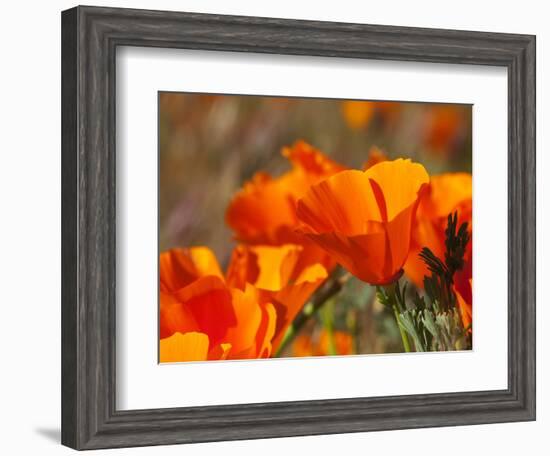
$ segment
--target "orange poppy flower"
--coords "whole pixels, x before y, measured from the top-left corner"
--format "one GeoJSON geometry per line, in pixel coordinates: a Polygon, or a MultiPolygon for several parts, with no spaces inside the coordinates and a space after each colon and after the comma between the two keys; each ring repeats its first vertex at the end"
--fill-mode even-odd
{"type": "Polygon", "coordinates": [[[350,101],[342,102],[342,111],[345,119],[349,127],[353,129],[361,129],[365,127],[369,124],[375,113],[375,105],[373,102],[363,101],[350,101]]]}
{"type": "Polygon", "coordinates": [[[298,141],[292,147],[283,149],[282,154],[292,163],[292,169],[279,177],[275,178],[264,172],[257,172],[250,181],[245,183],[242,189],[236,193],[229,205],[226,214],[226,222],[234,231],[238,240],[253,244],[278,245],[289,243],[300,244],[303,240],[295,231],[298,221],[296,215],[296,202],[308,189],[312,185],[329,176],[345,168],[329,159],[321,152],[303,141],[298,141]]]}
{"type": "Polygon", "coordinates": [[[230,286],[242,288],[247,284],[253,284],[260,292],[263,300],[270,303],[274,306],[277,315],[275,332],[272,341],[273,350],[277,349],[287,329],[312,294],[324,281],[328,277],[327,269],[320,263],[312,261],[310,254],[311,250],[299,245],[284,245],[279,247],[267,246],[248,246],[240,245],[234,250],[227,275],[227,281],[230,286]]]}
{"type": "Polygon", "coordinates": [[[423,287],[423,279],[430,274],[425,264],[419,256],[421,249],[427,247],[439,258],[443,259],[445,251],[445,231],[448,215],[457,211],[459,227],[463,222],[468,222],[471,235],[472,213],[472,175],[467,173],[447,173],[442,175],[432,176],[429,187],[421,199],[417,213],[417,221],[413,228],[410,254],[404,267],[405,273],[418,287],[423,287]]]}
{"type": "MultiPolygon", "coordinates": [[[[471,276],[468,280],[464,280],[467,274],[464,274],[462,279],[454,286],[454,290],[463,325],[466,328],[472,324],[472,280],[471,276]]],[[[470,272],[471,275],[471,261],[469,264],[470,272]]]]}
{"type": "Polygon", "coordinates": [[[303,225],[302,232],[308,237],[332,255],[334,259],[361,280],[373,284],[388,284],[400,277],[410,246],[410,236],[420,196],[429,182],[429,177],[423,166],[403,159],[378,163],[364,172],[356,170],[343,171],[311,187],[304,197],[298,201],[297,214],[303,225]]]}
{"type": "Polygon", "coordinates": [[[160,258],[160,341],[161,362],[215,359],[235,359],[268,357],[278,346],[290,324],[312,294],[327,277],[327,270],[311,256],[311,250],[301,245],[265,246],[241,246],[234,249],[226,277],[222,273],[213,253],[207,248],[176,249],[163,253],[160,258]]]}
{"type": "Polygon", "coordinates": [[[275,332],[276,313],[273,305],[260,297],[260,292],[252,285],[246,284],[240,289],[227,286],[214,255],[207,248],[175,249],[160,255],[160,362],[255,358],[268,357],[271,352],[271,340],[275,332]]]}
{"type": "Polygon", "coordinates": [[[212,251],[205,247],[195,247],[190,249],[176,248],[168,251],[161,254],[159,260],[160,286],[160,291],[168,293],[176,291],[190,284],[200,277],[207,276],[216,276],[222,278],[223,276],[216,258],[212,251]]]}
{"type": "MultiPolygon", "coordinates": [[[[464,266],[462,270],[456,272],[454,276],[454,283],[453,288],[456,298],[458,307],[464,328],[472,325],[473,286],[472,283],[472,266],[473,262],[472,251],[472,242],[470,239],[464,260],[464,266]]],[[[471,333],[471,326],[469,330],[471,333]]]]}
{"type": "Polygon", "coordinates": [[[345,120],[349,127],[357,130],[366,128],[375,117],[376,115],[385,122],[390,122],[395,119],[401,108],[400,103],[396,102],[366,101],[359,101],[350,100],[342,102],[342,112],[345,120]]]}
{"type": "MultiPolygon", "coordinates": [[[[445,254],[445,232],[448,214],[458,212],[458,226],[467,221],[470,235],[472,234],[472,175],[467,173],[447,173],[432,177],[429,188],[421,200],[417,213],[417,222],[413,229],[410,254],[404,267],[405,272],[417,287],[422,288],[424,277],[430,275],[429,270],[419,256],[421,249],[426,246],[439,258],[443,259],[445,254]]],[[[454,289],[465,328],[472,323],[472,240],[469,241],[465,255],[463,269],[455,273],[454,282],[454,289]]]]}
{"type": "MultiPolygon", "coordinates": [[[[297,336],[292,345],[292,350],[293,356],[298,357],[323,356],[329,355],[329,335],[326,330],[322,330],[316,339],[306,334],[304,334],[297,336]]],[[[334,331],[333,334],[334,348],[337,355],[350,355],[353,351],[353,341],[350,334],[340,331],[334,331]]]]}
{"type": "Polygon", "coordinates": [[[454,105],[441,105],[432,107],[427,115],[424,130],[425,141],[428,146],[433,152],[444,155],[448,155],[454,151],[460,138],[465,135],[466,125],[466,114],[463,107],[454,105]]]}
{"type": "MultiPolygon", "coordinates": [[[[472,276],[472,267],[473,263],[472,248],[472,240],[469,241],[465,255],[464,266],[462,270],[456,272],[454,278],[454,289],[464,328],[472,324],[472,303],[473,299],[472,276]]],[[[471,206],[470,208],[470,225],[471,223],[471,206]]]]}

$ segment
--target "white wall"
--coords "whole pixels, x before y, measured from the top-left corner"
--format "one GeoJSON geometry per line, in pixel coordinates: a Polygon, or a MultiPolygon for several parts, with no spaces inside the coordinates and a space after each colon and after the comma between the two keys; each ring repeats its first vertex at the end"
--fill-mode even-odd
{"type": "MultiPolygon", "coordinates": [[[[60,398],[60,11],[75,5],[69,1],[54,0],[47,2],[5,2],[2,9],[0,87],[0,192],[2,215],[0,226],[0,329],[2,365],[0,380],[0,447],[3,454],[69,454],[70,450],[59,446],[60,398]]],[[[447,5],[441,1],[406,1],[363,2],[343,0],[336,2],[302,2],[281,0],[269,2],[236,0],[230,1],[98,1],[100,5],[368,23],[537,34],[538,248],[538,422],[526,423],[295,438],[111,451],[104,454],[180,454],[199,455],[223,452],[227,455],[319,453],[328,454],[335,452],[429,455],[452,455],[475,454],[484,450],[504,456],[529,450],[529,454],[549,454],[550,448],[546,434],[550,428],[550,396],[547,389],[550,360],[550,337],[542,331],[550,322],[550,313],[545,306],[548,296],[544,289],[544,281],[550,271],[544,260],[550,258],[547,242],[543,244],[542,233],[550,227],[550,208],[546,200],[550,186],[542,182],[550,170],[550,161],[542,153],[550,147],[550,134],[544,130],[550,105],[550,93],[543,82],[550,80],[548,43],[550,38],[545,2],[526,0],[519,2],[464,0],[447,5]]]]}

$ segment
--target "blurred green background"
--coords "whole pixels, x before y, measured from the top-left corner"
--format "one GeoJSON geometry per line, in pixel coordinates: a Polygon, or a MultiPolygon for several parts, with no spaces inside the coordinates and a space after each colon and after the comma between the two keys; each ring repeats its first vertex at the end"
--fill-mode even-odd
{"type": "MultiPolygon", "coordinates": [[[[224,222],[226,208],[233,194],[260,169],[277,176],[291,169],[288,161],[280,154],[281,148],[301,139],[322,150],[327,156],[348,167],[361,168],[368,159],[371,146],[377,146],[391,159],[401,157],[410,158],[423,164],[430,174],[459,171],[471,172],[472,163],[471,138],[472,112],[471,105],[460,105],[408,102],[348,101],[343,100],[199,94],[160,92],[159,97],[159,251],[179,246],[206,245],[214,251],[223,267],[227,265],[234,243],[231,232],[224,222]]],[[[287,350],[287,355],[306,355],[402,352],[400,337],[392,316],[374,298],[374,288],[356,280],[351,280],[338,300],[338,306],[330,305],[305,327],[293,346],[287,350]],[[328,348],[323,331],[330,324],[338,336],[328,348]]]]}

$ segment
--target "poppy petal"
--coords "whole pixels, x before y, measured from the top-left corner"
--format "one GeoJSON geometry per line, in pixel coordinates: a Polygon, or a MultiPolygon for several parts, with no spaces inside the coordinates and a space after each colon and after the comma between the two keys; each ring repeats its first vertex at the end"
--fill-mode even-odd
{"type": "Polygon", "coordinates": [[[227,331],[231,327],[235,326],[237,322],[235,312],[232,301],[232,296],[230,291],[219,277],[211,276],[206,276],[198,279],[190,285],[178,291],[174,295],[191,314],[196,322],[200,331],[209,335],[211,344],[217,344],[221,342],[227,331]]]}
{"type": "Polygon", "coordinates": [[[203,361],[207,359],[209,340],[208,335],[197,332],[182,333],[176,332],[172,336],[160,340],[160,363],[192,361],[203,361]]]}
{"type": "Polygon", "coordinates": [[[177,248],[161,253],[159,260],[160,290],[166,292],[173,292],[188,285],[193,281],[199,277],[207,275],[212,275],[223,278],[221,270],[215,256],[211,250],[206,247],[194,247],[186,249],[177,248]]]}
{"type": "Polygon", "coordinates": [[[390,221],[405,209],[417,201],[419,197],[419,193],[428,184],[430,180],[425,168],[421,165],[416,163],[412,163],[410,159],[396,159],[398,160],[381,162],[368,169],[364,174],[379,185],[383,192],[388,221],[390,221]]]}
{"type": "Polygon", "coordinates": [[[228,357],[232,347],[233,346],[229,343],[222,343],[212,348],[208,354],[208,359],[211,360],[224,360],[228,357]]]}
{"type": "Polygon", "coordinates": [[[272,340],[275,334],[277,318],[277,314],[274,306],[270,303],[266,303],[263,307],[264,318],[262,320],[262,324],[258,330],[257,339],[257,344],[258,350],[256,355],[260,358],[267,358],[271,355],[273,346],[272,344],[272,340]]]}
{"type": "Polygon", "coordinates": [[[190,310],[171,294],[169,293],[165,293],[161,291],[160,296],[159,322],[160,338],[165,338],[170,336],[176,332],[184,333],[199,330],[199,326],[190,310]]]}
{"type": "Polygon", "coordinates": [[[232,289],[231,293],[236,320],[236,324],[228,329],[225,339],[231,342],[233,352],[238,353],[251,347],[255,347],[256,335],[262,319],[262,312],[259,304],[258,293],[254,287],[248,284],[244,291],[237,289],[232,289]]]}
{"type": "Polygon", "coordinates": [[[365,221],[382,221],[381,214],[373,191],[367,176],[364,171],[350,170],[341,172],[311,187],[305,196],[298,201],[297,212],[299,219],[310,229],[317,233],[337,232],[347,235],[356,235],[365,232],[365,221]]]}

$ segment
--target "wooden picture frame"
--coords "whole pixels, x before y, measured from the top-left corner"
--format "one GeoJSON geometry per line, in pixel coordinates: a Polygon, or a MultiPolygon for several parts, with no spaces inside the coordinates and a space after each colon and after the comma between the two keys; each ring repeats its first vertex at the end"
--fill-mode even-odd
{"type": "Polygon", "coordinates": [[[89,449],[291,436],[535,420],[535,403],[535,36],[397,27],[93,7],[78,7],[62,12],[62,443],[76,449],[89,449]],[[504,390],[254,404],[118,411],[115,405],[115,298],[115,219],[115,53],[117,46],[135,46],[245,52],[500,66],[508,69],[508,388],[504,390]]]}

